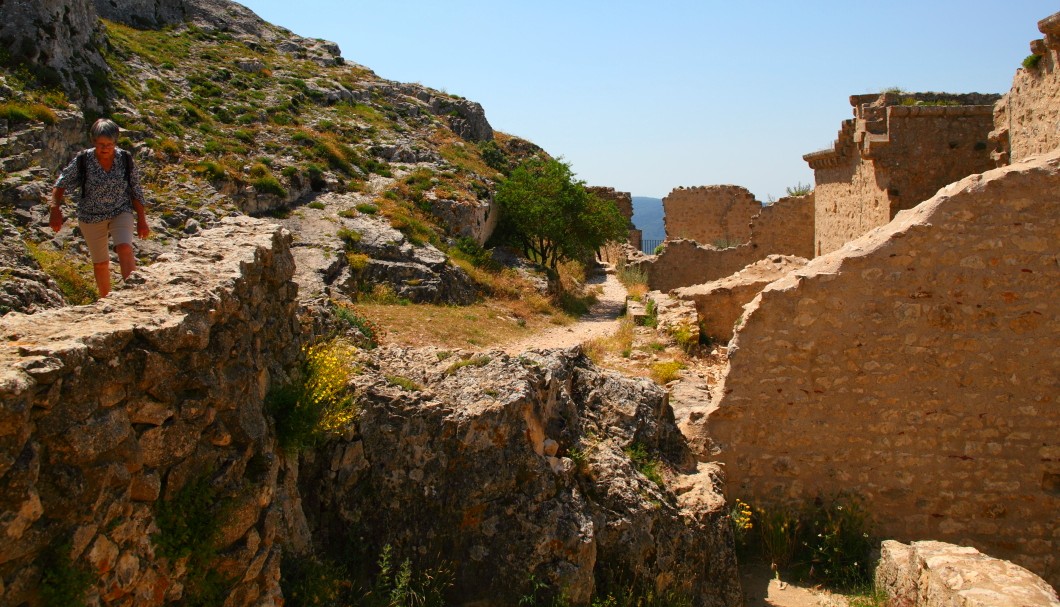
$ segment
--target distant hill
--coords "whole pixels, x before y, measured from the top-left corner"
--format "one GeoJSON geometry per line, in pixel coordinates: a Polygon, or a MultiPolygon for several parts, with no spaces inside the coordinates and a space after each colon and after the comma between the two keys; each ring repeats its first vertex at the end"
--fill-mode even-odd
{"type": "Polygon", "coordinates": [[[662,199],[657,198],[633,196],[633,221],[635,226],[642,231],[644,240],[665,240],[662,199]]]}

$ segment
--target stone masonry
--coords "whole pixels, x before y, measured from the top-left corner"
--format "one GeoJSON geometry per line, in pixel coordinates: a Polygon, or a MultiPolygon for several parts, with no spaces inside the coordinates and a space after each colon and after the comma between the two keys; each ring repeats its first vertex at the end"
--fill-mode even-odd
{"type": "Polygon", "coordinates": [[[891,222],[767,286],[748,306],[744,324],[733,341],[718,408],[706,421],[707,435],[727,469],[729,496],[757,502],[800,500],[842,491],[856,492],[865,497],[882,535],[903,541],[929,538],[973,546],[995,557],[1011,560],[1060,585],[1060,539],[1057,515],[1060,510],[1060,352],[1060,306],[1055,295],[1060,276],[1056,253],[1060,235],[1060,158],[1059,151],[961,180],[891,222]]]}
{"type": "Polygon", "coordinates": [[[185,485],[203,477],[216,493],[214,507],[225,513],[216,538],[217,557],[209,565],[231,589],[226,605],[282,605],[279,585],[280,533],[296,547],[304,536],[287,532],[291,512],[300,512],[292,464],[282,464],[261,403],[272,379],[286,380],[285,370],[296,365],[301,351],[289,233],[259,219],[227,218],[216,228],[181,242],[177,252],[137,272],[140,281],[92,305],[62,308],[28,316],[12,312],[0,319],[0,521],[0,605],[39,605],[45,555],[59,551],[94,575],[86,604],[157,605],[191,599],[200,580],[188,574],[187,557],[169,559],[158,554],[158,504],[173,499],[185,485]]]}
{"type": "Polygon", "coordinates": [[[1031,53],[1039,57],[1035,66],[1018,70],[1011,89],[995,107],[994,128],[990,138],[998,145],[995,154],[999,166],[1022,160],[1031,155],[1046,152],[1060,146],[1060,12],[1038,22],[1038,27],[1045,37],[1030,43],[1031,53]]]}
{"type": "Polygon", "coordinates": [[[815,255],[831,252],[871,229],[888,223],[898,211],[911,208],[935,194],[941,187],[964,177],[994,167],[987,141],[993,125],[993,105],[999,96],[978,94],[954,95],[930,93],[885,93],[850,97],[854,118],[844,122],[833,148],[805,155],[805,159],[814,170],[816,184],[815,255]]]}
{"type": "Polygon", "coordinates": [[[642,232],[635,228],[632,220],[633,216],[633,211],[632,194],[628,192],[618,192],[613,187],[591,186],[586,188],[590,193],[595,195],[602,199],[611,201],[615,203],[620,213],[626,218],[629,223],[629,234],[628,243],[636,249],[640,250],[642,242],[642,232]]]}
{"type": "Polygon", "coordinates": [[[752,218],[760,212],[762,206],[750,191],[742,187],[733,185],[713,185],[675,189],[663,199],[665,232],[669,240],[689,239],[705,245],[713,245],[721,248],[747,242],[750,238],[750,223],[752,218]]]}
{"type": "Polygon", "coordinates": [[[812,257],[814,230],[814,194],[799,197],[786,197],[764,207],[755,201],[757,212],[749,222],[748,241],[743,244],[721,248],[691,240],[668,240],[663,251],[657,255],[641,259],[637,262],[646,272],[650,289],[663,291],[711,282],[728,276],[748,265],[774,254],[812,257]]]}
{"type": "Polygon", "coordinates": [[[800,197],[784,197],[770,204],[763,205],[759,213],[752,219],[750,243],[752,247],[764,254],[775,254],[792,255],[809,259],[814,256],[814,241],[815,195],[811,193],[800,197]]]}

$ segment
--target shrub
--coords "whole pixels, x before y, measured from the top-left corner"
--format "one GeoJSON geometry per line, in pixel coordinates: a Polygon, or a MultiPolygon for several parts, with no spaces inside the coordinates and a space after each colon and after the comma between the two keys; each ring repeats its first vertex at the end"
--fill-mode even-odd
{"type": "Polygon", "coordinates": [[[804,196],[813,192],[813,186],[809,184],[804,184],[800,181],[794,186],[786,188],[786,192],[788,196],[804,196]]]}
{"type": "Polygon", "coordinates": [[[224,167],[219,163],[207,160],[199,163],[193,166],[193,170],[201,175],[209,181],[219,181],[227,178],[227,173],[224,167]]]}
{"type": "Polygon", "coordinates": [[[661,243],[655,247],[653,251],[653,255],[659,255],[663,253],[666,249],[666,247],[665,243],[661,243]]]}
{"type": "Polygon", "coordinates": [[[169,500],[160,500],[155,507],[155,522],[160,532],[151,536],[158,554],[171,560],[186,558],[187,570],[185,596],[185,605],[219,605],[227,596],[229,583],[212,566],[218,552],[218,536],[230,504],[229,500],[222,498],[207,472],[189,481],[169,500]]]}
{"type": "Polygon", "coordinates": [[[369,203],[358,203],[355,208],[358,212],[369,215],[373,215],[379,212],[379,208],[375,204],[369,203]]]}
{"type": "Polygon", "coordinates": [[[658,311],[656,302],[652,299],[648,299],[645,305],[645,313],[646,315],[643,322],[643,326],[655,328],[658,324],[658,311]]]}
{"type": "Polygon", "coordinates": [[[1042,58],[1042,55],[1032,54],[1025,58],[1022,62],[1022,66],[1027,69],[1030,70],[1036,69],[1039,63],[1042,58]]]}
{"type": "Polygon", "coordinates": [[[278,196],[286,199],[288,192],[273,175],[269,174],[251,180],[251,184],[259,194],[270,194],[278,196]]]}
{"type": "Polygon", "coordinates": [[[360,232],[346,227],[338,229],[336,236],[342,240],[347,251],[354,250],[361,240],[362,236],[360,232]]]}
{"type": "Polygon", "coordinates": [[[363,346],[368,349],[372,349],[379,345],[382,334],[382,331],[372,322],[368,319],[360,315],[350,307],[344,304],[334,303],[333,310],[336,316],[352,328],[357,330],[364,338],[363,346]]]}
{"type": "Polygon", "coordinates": [[[452,586],[453,574],[449,568],[443,565],[433,569],[422,570],[414,569],[411,560],[407,558],[398,565],[394,559],[392,548],[388,543],[384,547],[377,563],[378,573],[371,589],[363,593],[363,597],[357,604],[369,607],[443,607],[447,604],[444,595],[447,589],[452,586]]]}
{"type": "Polygon", "coordinates": [[[278,443],[285,451],[296,453],[344,429],[356,413],[354,400],[346,385],[355,370],[349,361],[355,349],[348,342],[338,339],[306,346],[300,377],[286,385],[273,389],[266,398],[266,409],[275,420],[278,443]]]}
{"type": "Polygon", "coordinates": [[[658,362],[651,365],[650,370],[651,378],[660,385],[664,385],[678,378],[680,370],[684,369],[685,365],[679,361],[670,361],[666,362],[658,362]]]}
{"type": "Polygon", "coordinates": [[[692,354],[696,349],[700,341],[700,328],[696,325],[692,325],[683,323],[670,327],[669,332],[680,348],[687,354],[692,354]]]}
{"type": "Polygon", "coordinates": [[[52,109],[45,105],[38,103],[29,104],[14,102],[4,102],[0,104],[0,119],[7,120],[12,123],[31,122],[42,122],[46,124],[53,125],[58,122],[58,117],[52,109]]]}
{"type": "Polygon", "coordinates": [[[309,208],[318,210],[322,210],[326,208],[325,203],[318,201],[313,201],[305,205],[309,208]]]}
{"type": "Polygon", "coordinates": [[[84,607],[85,603],[85,595],[95,579],[91,571],[77,563],[73,562],[69,555],[71,547],[68,542],[49,547],[41,556],[41,564],[43,572],[40,587],[40,593],[44,607],[84,607]]]}
{"type": "Polygon", "coordinates": [[[328,559],[321,559],[314,556],[300,556],[296,557],[285,552],[282,563],[280,584],[287,604],[291,607],[308,607],[322,605],[332,605],[353,604],[350,594],[349,572],[342,563],[328,559]]]}

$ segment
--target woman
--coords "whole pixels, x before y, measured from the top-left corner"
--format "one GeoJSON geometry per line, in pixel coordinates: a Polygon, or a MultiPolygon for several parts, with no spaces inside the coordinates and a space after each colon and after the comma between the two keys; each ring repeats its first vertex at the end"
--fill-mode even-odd
{"type": "Polygon", "coordinates": [[[109,238],[113,238],[115,251],[119,261],[122,278],[126,279],[137,268],[132,244],[135,212],[135,231],[142,240],[150,234],[145,215],[143,191],[139,181],[139,174],[128,151],[115,147],[120,127],[110,119],[99,119],[92,126],[90,132],[94,147],[80,152],[61,173],[53,189],[50,206],[50,226],[56,233],[61,229],[64,219],[61,207],[66,190],[73,186],[80,187],[80,196],[77,208],[78,225],[87,243],[93,264],[93,271],[100,298],[110,293],[110,271],[109,238]]]}

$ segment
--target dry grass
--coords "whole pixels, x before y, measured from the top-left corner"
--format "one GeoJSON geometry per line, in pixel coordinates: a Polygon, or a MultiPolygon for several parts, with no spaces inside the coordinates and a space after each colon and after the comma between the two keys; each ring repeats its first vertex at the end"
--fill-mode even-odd
{"type": "Polygon", "coordinates": [[[606,366],[607,359],[619,356],[627,359],[632,352],[634,337],[634,325],[631,319],[627,317],[621,320],[618,328],[615,333],[609,336],[592,339],[582,345],[583,352],[597,365],[606,366]]]}
{"type": "Polygon", "coordinates": [[[443,347],[488,348],[526,337],[548,325],[548,316],[533,315],[525,319],[517,317],[509,302],[494,301],[464,307],[433,305],[410,305],[358,304],[354,306],[357,312],[382,328],[386,334],[385,342],[401,344],[414,347],[431,346],[443,347]]]}

